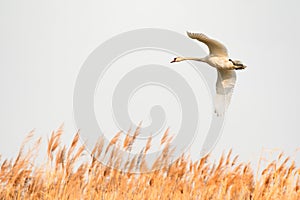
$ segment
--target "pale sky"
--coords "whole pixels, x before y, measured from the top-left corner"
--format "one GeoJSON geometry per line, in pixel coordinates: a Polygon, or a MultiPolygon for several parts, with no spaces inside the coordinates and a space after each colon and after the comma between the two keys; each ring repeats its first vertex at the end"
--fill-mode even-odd
{"type": "Polygon", "coordinates": [[[1,0],[0,5],[0,64],[1,68],[0,79],[1,102],[0,107],[0,118],[1,122],[0,131],[0,153],[5,157],[14,157],[22,141],[30,130],[35,129],[37,136],[42,136],[45,141],[52,131],[64,122],[66,132],[63,137],[65,143],[69,144],[70,140],[77,130],[73,118],[73,92],[76,78],[83,63],[94,49],[113,36],[124,32],[142,28],[158,28],[171,30],[183,34],[187,31],[202,32],[221,41],[228,47],[230,56],[243,61],[248,67],[245,71],[237,73],[238,80],[221,138],[213,152],[218,158],[222,151],[232,148],[235,154],[239,154],[243,161],[258,160],[262,148],[271,149],[279,149],[290,155],[300,146],[300,138],[298,124],[300,109],[300,80],[298,76],[300,69],[298,65],[300,40],[300,14],[298,10],[300,6],[300,2],[295,0],[279,1],[261,1],[257,0],[251,1],[232,0],[220,1],[204,1],[194,0],[180,1],[176,0],[128,1],[63,1],[59,0],[47,1],[36,0],[20,1],[13,0],[7,1],[1,0]]]}

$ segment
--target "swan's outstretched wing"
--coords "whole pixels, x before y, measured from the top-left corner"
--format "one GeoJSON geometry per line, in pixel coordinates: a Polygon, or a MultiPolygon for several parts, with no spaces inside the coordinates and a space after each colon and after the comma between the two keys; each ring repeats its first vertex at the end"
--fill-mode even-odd
{"type": "Polygon", "coordinates": [[[227,109],[231,100],[231,99],[233,92],[234,87],[236,82],[236,74],[234,70],[230,70],[218,69],[218,76],[216,86],[216,90],[215,107],[215,111],[217,115],[223,115],[227,109]]]}
{"type": "Polygon", "coordinates": [[[212,39],[201,33],[193,33],[187,32],[187,34],[190,38],[194,39],[198,39],[197,40],[204,43],[208,46],[211,55],[212,54],[218,56],[228,56],[228,53],[226,47],[221,43],[213,39],[212,39]]]}

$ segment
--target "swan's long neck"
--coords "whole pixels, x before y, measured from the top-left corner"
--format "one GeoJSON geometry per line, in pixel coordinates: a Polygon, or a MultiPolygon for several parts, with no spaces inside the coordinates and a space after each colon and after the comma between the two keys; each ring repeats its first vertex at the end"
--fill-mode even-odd
{"type": "Polygon", "coordinates": [[[180,59],[185,60],[190,60],[203,62],[207,62],[207,61],[206,57],[202,58],[188,57],[184,57],[180,59]]]}

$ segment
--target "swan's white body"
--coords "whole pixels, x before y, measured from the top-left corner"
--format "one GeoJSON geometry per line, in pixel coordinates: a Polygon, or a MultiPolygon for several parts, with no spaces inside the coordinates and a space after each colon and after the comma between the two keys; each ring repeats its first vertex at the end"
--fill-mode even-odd
{"type": "Polygon", "coordinates": [[[203,58],[184,57],[179,57],[175,58],[172,62],[178,62],[186,60],[192,60],[197,61],[204,62],[217,69],[218,73],[218,76],[216,84],[215,111],[217,115],[223,115],[227,108],[230,102],[236,80],[236,75],[235,70],[247,68],[239,61],[233,61],[228,58],[228,52],[225,46],[219,42],[210,38],[203,34],[195,33],[191,33],[187,32],[188,36],[193,39],[197,39],[198,41],[202,42],[208,46],[209,50],[209,55],[203,58]]]}

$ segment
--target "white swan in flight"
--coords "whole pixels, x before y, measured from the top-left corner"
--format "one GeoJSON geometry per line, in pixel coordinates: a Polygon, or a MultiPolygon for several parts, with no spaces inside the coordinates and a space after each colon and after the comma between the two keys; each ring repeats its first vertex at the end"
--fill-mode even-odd
{"type": "Polygon", "coordinates": [[[193,33],[187,32],[187,34],[190,38],[195,39],[207,45],[209,49],[209,55],[203,58],[183,57],[177,57],[170,63],[176,62],[180,62],[186,60],[192,60],[197,61],[204,62],[217,69],[218,75],[216,86],[215,109],[215,113],[219,116],[224,114],[230,102],[236,80],[236,75],[235,70],[241,70],[247,67],[239,61],[235,60],[228,59],[228,52],[225,46],[221,43],[213,39],[212,39],[201,33],[193,33]]]}

